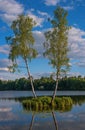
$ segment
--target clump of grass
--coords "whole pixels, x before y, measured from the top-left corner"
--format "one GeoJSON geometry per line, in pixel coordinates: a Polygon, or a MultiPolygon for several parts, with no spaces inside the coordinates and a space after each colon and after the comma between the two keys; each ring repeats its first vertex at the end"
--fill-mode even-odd
{"type": "Polygon", "coordinates": [[[56,97],[54,101],[54,102],[56,109],[64,111],[67,111],[71,109],[73,104],[73,102],[71,98],[69,97],[56,97]]]}
{"type": "Polygon", "coordinates": [[[72,103],[73,105],[72,99],[69,97],[56,97],[53,103],[51,103],[52,98],[47,96],[41,96],[43,97],[32,98],[25,100],[22,101],[23,107],[27,110],[43,111],[44,111],[48,110],[47,111],[54,109],[57,110],[66,111],[71,109],[72,107],[72,103]]]}

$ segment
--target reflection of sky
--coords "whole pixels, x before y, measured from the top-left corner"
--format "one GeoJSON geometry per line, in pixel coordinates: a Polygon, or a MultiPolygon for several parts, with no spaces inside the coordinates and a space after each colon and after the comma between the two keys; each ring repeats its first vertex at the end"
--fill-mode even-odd
{"type": "Polygon", "coordinates": [[[0,114],[0,121],[6,121],[13,120],[13,119],[17,120],[18,117],[13,113],[16,113],[20,105],[17,104],[19,103],[12,100],[0,100],[0,111],[1,109],[0,114]]]}
{"type": "Polygon", "coordinates": [[[62,113],[58,112],[56,113],[57,117],[60,121],[63,120],[67,120],[65,121],[72,120],[77,120],[75,121],[80,120],[80,116],[82,120],[82,117],[85,117],[85,104],[84,102],[81,106],[79,105],[75,105],[73,106],[71,111],[66,112],[62,113]]]}
{"type": "Polygon", "coordinates": [[[22,105],[18,102],[13,101],[15,100],[0,100],[0,109],[6,109],[8,110],[4,112],[0,112],[0,130],[20,130],[18,129],[23,130],[27,130],[28,126],[28,122],[30,122],[31,118],[31,116],[23,112],[22,105]]]}
{"type": "MultiPolygon", "coordinates": [[[[17,102],[14,100],[8,100],[3,99],[1,100],[0,101],[0,110],[3,110],[1,111],[0,112],[0,130],[19,130],[17,129],[24,130],[28,130],[29,128],[32,117],[33,112],[30,112],[24,111],[22,106],[20,102],[18,100],[17,102]],[[5,112],[4,110],[5,108],[5,112]]],[[[68,130],[66,129],[73,130],[84,130],[85,126],[84,124],[85,122],[85,103],[80,106],[79,105],[73,106],[72,110],[67,112],[55,112],[55,116],[58,123],[58,126],[59,130],[68,130]]],[[[33,130],[55,130],[55,126],[53,120],[52,113],[35,113],[34,117],[33,130]]]]}

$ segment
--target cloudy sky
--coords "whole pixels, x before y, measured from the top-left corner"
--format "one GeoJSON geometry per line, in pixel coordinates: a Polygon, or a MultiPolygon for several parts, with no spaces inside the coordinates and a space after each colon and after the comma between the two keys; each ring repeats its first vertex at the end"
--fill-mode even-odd
{"type": "MultiPolygon", "coordinates": [[[[21,69],[21,73],[17,73],[17,72],[13,74],[9,72],[7,67],[11,64],[8,59],[9,49],[9,47],[6,42],[5,37],[8,36],[12,35],[12,30],[11,32],[10,26],[13,20],[14,20],[18,17],[17,16],[23,13],[33,18],[36,22],[37,23],[33,31],[33,35],[35,39],[35,48],[38,50],[39,54],[37,58],[33,60],[32,61],[29,65],[30,66],[30,70],[32,74],[35,77],[43,76],[47,76],[53,72],[54,71],[52,67],[48,65],[48,60],[46,59],[42,56],[43,50],[43,42],[45,41],[44,32],[49,29],[50,29],[50,24],[47,19],[53,17],[53,12],[55,9],[57,5],[59,5],[68,11],[68,17],[67,17],[69,25],[72,27],[69,32],[69,48],[70,50],[68,54],[70,61],[71,68],[68,74],[69,75],[80,75],[85,76],[85,0],[0,0],[0,79],[6,80],[9,79],[14,79],[19,78],[27,75],[25,68],[21,69]]],[[[19,60],[20,65],[21,65],[23,61],[19,60]]]]}

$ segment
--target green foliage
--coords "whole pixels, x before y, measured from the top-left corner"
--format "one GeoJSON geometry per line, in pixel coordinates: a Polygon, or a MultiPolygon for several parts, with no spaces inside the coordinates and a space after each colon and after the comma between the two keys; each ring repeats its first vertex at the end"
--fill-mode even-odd
{"type": "Polygon", "coordinates": [[[59,7],[57,7],[57,8],[54,12],[54,19],[50,21],[52,25],[52,27],[53,27],[51,31],[47,31],[45,34],[46,40],[45,44],[44,42],[45,52],[44,54],[47,58],[48,56],[49,62],[58,72],[58,76],[59,75],[62,68],[62,66],[64,70],[65,69],[69,67],[69,58],[67,57],[68,49],[68,31],[69,29],[66,18],[68,13],[63,8],[59,7]]]}
{"type": "MultiPolygon", "coordinates": [[[[59,79],[59,85],[58,90],[65,90],[63,91],[68,90],[74,90],[74,91],[78,90],[82,91],[85,90],[85,78],[73,77],[64,77],[66,78],[59,79]]],[[[7,80],[9,81],[4,81],[0,80],[0,90],[31,90],[31,88],[30,79],[21,78],[19,79],[14,80],[16,81],[7,80]]],[[[56,81],[51,78],[46,78],[48,77],[44,78],[46,77],[42,77],[39,79],[35,79],[34,82],[35,89],[38,90],[42,91],[45,90],[54,90],[56,81]]]]}
{"type": "Polygon", "coordinates": [[[56,97],[52,105],[51,102],[52,98],[50,97],[44,96],[46,97],[38,97],[37,99],[33,98],[32,99],[24,100],[22,102],[23,106],[26,110],[30,110],[41,111],[48,110],[48,111],[53,109],[63,111],[67,111],[71,109],[72,107],[72,103],[73,105],[72,99],[69,97],[56,97]]]}
{"type": "Polygon", "coordinates": [[[69,97],[61,97],[63,98],[57,97],[59,98],[55,98],[55,101],[57,109],[61,110],[65,110],[63,111],[67,110],[71,109],[71,108],[73,104],[73,102],[71,98],[69,97]]]}
{"type": "Polygon", "coordinates": [[[54,91],[52,100],[54,100],[58,86],[59,77],[61,73],[61,72],[65,72],[65,74],[69,67],[69,59],[67,55],[68,53],[68,32],[69,28],[67,20],[67,13],[68,15],[67,11],[66,11],[62,8],[58,6],[54,12],[54,19],[50,21],[52,25],[52,27],[51,31],[49,31],[45,32],[46,43],[45,41],[44,46],[45,50],[44,55],[45,56],[49,59],[49,63],[53,66],[54,69],[55,67],[56,83],[54,91]]]}
{"type": "Polygon", "coordinates": [[[9,44],[10,48],[9,58],[13,63],[13,64],[11,68],[12,69],[13,66],[13,71],[14,69],[14,67],[16,67],[15,65],[17,64],[18,66],[18,64],[16,60],[19,56],[23,59],[25,60],[23,61],[31,61],[31,59],[36,57],[37,56],[37,52],[34,48],[33,46],[34,44],[34,38],[32,32],[33,27],[35,24],[32,19],[27,16],[22,15],[18,16],[18,17],[15,21],[14,20],[11,26],[12,31],[13,29],[13,34],[15,35],[8,37],[6,37],[7,43],[9,44]]]}
{"type": "Polygon", "coordinates": [[[32,59],[36,57],[37,55],[37,51],[35,50],[33,44],[34,46],[34,38],[32,32],[33,27],[35,23],[34,24],[33,19],[29,18],[28,16],[20,15],[16,20],[12,22],[11,28],[13,31],[14,36],[8,37],[6,37],[7,42],[9,43],[10,49],[9,58],[12,62],[12,66],[9,67],[10,70],[14,72],[15,70],[16,72],[16,67],[20,67],[18,65],[19,63],[16,59],[20,57],[22,58],[25,64],[27,71],[27,73],[29,77],[31,84],[33,95],[35,97],[36,97],[35,90],[34,92],[34,87],[33,83],[29,69],[28,64],[31,60],[32,59]]]}

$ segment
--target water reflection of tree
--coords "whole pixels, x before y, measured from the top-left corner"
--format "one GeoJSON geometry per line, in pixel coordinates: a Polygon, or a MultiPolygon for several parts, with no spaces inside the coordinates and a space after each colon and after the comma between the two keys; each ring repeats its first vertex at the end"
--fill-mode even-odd
{"type": "Polygon", "coordinates": [[[73,96],[71,97],[73,101],[74,106],[75,105],[83,105],[81,104],[85,103],[85,96],[73,96]]]}
{"type": "MultiPolygon", "coordinates": [[[[53,121],[55,126],[55,130],[58,130],[58,125],[54,111],[50,112],[52,113],[53,121]]],[[[32,117],[29,128],[29,130],[33,130],[33,125],[35,116],[35,112],[33,112],[32,117]]]]}
{"type": "Polygon", "coordinates": [[[33,112],[32,117],[31,124],[30,122],[29,130],[32,130],[33,126],[34,119],[35,115],[35,112],[33,112]]]}
{"type": "Polygon", "coordinates": [[[56,117],[54,111],[52,111],[53,120],[55,125],[55,129],[58,130],[58,123],[56,119],[56,117]]]}

